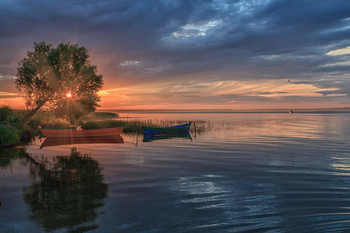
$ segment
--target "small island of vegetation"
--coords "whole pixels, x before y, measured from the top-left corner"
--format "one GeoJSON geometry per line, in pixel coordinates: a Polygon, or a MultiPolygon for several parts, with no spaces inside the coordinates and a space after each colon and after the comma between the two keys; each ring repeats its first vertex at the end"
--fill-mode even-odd
{"type": "Polygon", "coordinates": [[[74,126],[78,126],[84,129],[92,129],[118,127],[124,127],[124,132],[141,132],[143,123],[117,120],[119,114],[107,112],[96,112],[97,107],[99,107],[100,97],[98,93],[103,86],[102,75],[97,73],[97,67],[90,63],[87,49],[76,44],[60,44],[56,47],[42,43],[34,43],[34,51],[28,51],[26,57],[20,62],[15,83],[18,90],[24,93],[24,98],[26,110],[16,110],[12,109],[8,106],[0,106],[0,147],[8,147],[16,145],[29,143],[35,136],[39,134],[38,127],[48,125],[58,128],[68,128],[74,126]]]}

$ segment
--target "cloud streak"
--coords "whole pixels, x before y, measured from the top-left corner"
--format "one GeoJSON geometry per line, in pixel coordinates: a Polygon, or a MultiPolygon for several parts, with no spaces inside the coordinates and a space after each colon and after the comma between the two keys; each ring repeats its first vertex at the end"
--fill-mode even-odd
{"type": "Polygon", "coordinates": [[[284,80],[261,80],[259,81],[215,81],[198,83],[189,81],[181,83],[170,82],[166,83],[155,83],[140,85],[136,85],[126,88],[105,89],[99,93],[106,99],[104,108],[111,108],[118,101],[119,108],[133,108],[140,105],[148,105],[153,102],[157,106],[163,106],[172,105],[185,106],[191,103],[201,108],[205,108],[205,106],[210,106],[215,109],[215,104],[219,107],[232,108],[241,103],[243,107],[255,106],[260,102],[274,103],[276,99],[288,98],[294,101],[303,98],[315,98],[319,97],[323,99],[327,96],[338,97],[346,95],[337,88],[323,88],[315,86],[311,84],[295,83],[288,83],[284,80]],[[119,96],[116,101],[114,96],[119,96]]]}

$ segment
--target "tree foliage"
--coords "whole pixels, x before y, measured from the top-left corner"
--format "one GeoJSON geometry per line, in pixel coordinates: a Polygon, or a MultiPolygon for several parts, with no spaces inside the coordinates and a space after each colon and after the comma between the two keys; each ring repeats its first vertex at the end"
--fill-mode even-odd
{"type": "Polygon", "coordinates": [[[103,86],[102,75],[97,74],[97,67],[90,64],[88,52],[86,48],[80,47],[76,44],[60,44],[56,47],[42,43],[34,43],[34,51],[28,51],[26,56],[20,63],[18,67],[17,78],[15,82],[17,88],[25,93],[24,99],[27,108],[36,112],[44,104],[53,110],[57,116],[61,117],[68,116],[71,121],[75,121],[80,117],[96,109],[100,100],[98,92],[103,86]],[[71,97],[67,98],[67,93],[71,93],[71,97]]]}

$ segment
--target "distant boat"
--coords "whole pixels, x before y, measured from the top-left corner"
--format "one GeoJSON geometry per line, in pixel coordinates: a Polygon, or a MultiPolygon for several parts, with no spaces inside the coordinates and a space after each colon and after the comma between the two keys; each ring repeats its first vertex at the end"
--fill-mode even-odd
{"type": "Polygon", "coordinates": [[[289,109],[289,113],[292,114],[293,112],[292,108],[290,111],[289,109]]]}
{"type": "Polygon", "coordinates": [[[58,138],[79,137],[96,137],[111,136],[115,136],[120,135],[123,131],[123,127],[116,127],[114,128],[110,128],[94,129],[84,130],[64,129],[42,129],[44,128],[39,129],[42,134],[46,137],[51,138],[58,138]]]}
{"type": "Polygon", "coordinates": [[[78,144],[87,144],[106,143],[110,143],[114,144],[119,143],[124,143],[124,139],[119,135],[115,135],[117,136],[111,136],[91,137],[58,137],[54,138],[49,137],[45,139],[43,143],[41,144],[40,149],[47,147],[63,145],[78,144]]]}
{"type": "Polygon", "coordinates": [[[156,127],[142,127],[144,134],[156,135],[157,134],[179,134],[188,133],[191,123],[190,121],[189,123],[185,124],[168,127],[164,127],[160,128],[156,127]]]}

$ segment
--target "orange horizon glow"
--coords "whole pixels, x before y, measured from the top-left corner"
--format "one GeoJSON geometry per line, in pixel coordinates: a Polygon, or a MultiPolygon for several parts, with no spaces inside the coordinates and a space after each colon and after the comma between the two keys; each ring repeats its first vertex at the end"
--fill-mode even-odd
{"type": "MultiPolygon", "coordinates": [[[[325,105],[324,103],[305,103],[285,104],[281,103],[272,105],[266,104],[257,103],[245,104],[225,105],[221,105],[193,104],[156,104],[142,105],[124,106],[120,106],[113,104],[113,100],[103,99],[100,104],[102,106],[96,110],[114,110],[112,109],[121,110],[179,110],[242,110],[250,110],[279,109],[321,109],[344,108],[349,108],[350,105],[338,104],[329,104],[325,105]]],[[[5,99],[0,100],[0,106],[9,106],[14,109],[26,109],[23,99],[19,98],[21,100],[3,100],[5,99]]]]}
{"type": "MultiPolygon", "coordinates": [[[[99,92],[101,99],[99,110],[109,109],[142,110],[171,109],[230,109],[234,110],[247,109],[284,109],[307,108],[336,108],[347,107],[348,99],[346,94],[336,93],[338,89],[334,88],[322,88],[312,84],[304,83],[290,83],[285,80],[231,80],[227,81],[205,81],[201,82],[185,81],[177,81],[158,83],[124,84],[122,86],[115,88],[113,83],[106,84],[104,89],[99,92]],[[335,92],[324,96],[322,92],[335,92]]],[[[16,109],[24,109],[25,107],[22,93],[14,92],[0,92],[0,105],[7,105],[16,109]]],[[[72,98],[72,92],[66,94],[66,98],[72,98]]]]}

